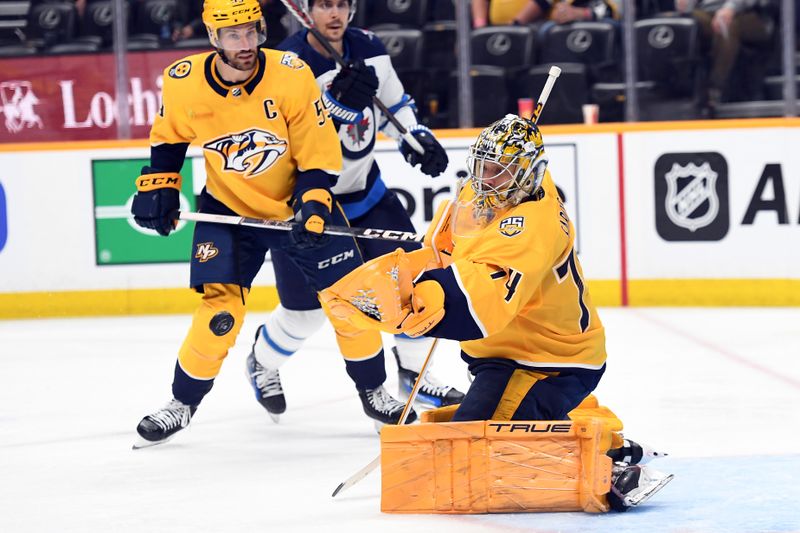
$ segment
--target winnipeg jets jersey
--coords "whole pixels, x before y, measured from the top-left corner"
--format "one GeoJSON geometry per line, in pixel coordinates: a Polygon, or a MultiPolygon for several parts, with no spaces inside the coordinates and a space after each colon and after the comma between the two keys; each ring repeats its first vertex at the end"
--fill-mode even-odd
{"type": "MultiPolygon", "coordinates": [[[[585,284],[582,269],[574,248],[574,229],[548,172],[537,195],[498,216],[476,234],[434,240],[434,245],[445,260],[447,268],[430,270],[422,275],[422,279],[435,279],[445,289],[446,313],[442,321],[429,333],[433,336],[460,340],[462,351],[470,357],[511,359],[524,368],[549,369],[601,369],[606,359],[604,330],[585,284]]],[[[431,224],[431,228],[446,227],[448,211],[441,209],[431,224]]],[[[471,195],[471,187],[465,187],[460,194],[471,195]]],[[[460,201],[469,204],[469,199],[462,196],[460,201]]]]}
{"type": "Polygon", "coordinates": [[[189,56],[174,63],[164,71],[163,104],[151,130],[151,167],[157,171],[179,172],[189,142],[203,147],[207,177],[207,192],[242,216],[284,219],[292,217],[292,210],[287,203],[295,190],[296,183],[326,181],[325,186],[331,186],[341,168],[341,157],[335,130],[310,69],[293,54],[263,48],[258,54],[258,66],[249,79],[240,83],[230,84],[221,79],[214,65],[216,51],[189,56]]]}
{"type": "MultiPolygon", "coordinates": [[[[356,218],[366,213],[382,198],[386,188],[380,176],[380,171],[375,161],[373,152],[377,131],[381,130],[390,137],[399,139],[399,131],[383,117],[377,107],[371,106],[363,110],[363,118],[360,122],[340,125],[338,132],[343,156],[343,170],[334,191],[348,218],[356,218]]],[[[357,28],[347,28],[343,40],[345,61],[364,60],[367,65],[374,67],[379,81],[377,96],[407,129],[417,123],[413,108],[413,101],[406,95],[383,44],[373,33],[357,28]]],[[[279,49],[294,52],[310,66],[321,90],[325,92],[340,69],[333,59],[324,57],[311,47],[307,40],[308,30],[301,30],[278,45],[279,49]]]]}

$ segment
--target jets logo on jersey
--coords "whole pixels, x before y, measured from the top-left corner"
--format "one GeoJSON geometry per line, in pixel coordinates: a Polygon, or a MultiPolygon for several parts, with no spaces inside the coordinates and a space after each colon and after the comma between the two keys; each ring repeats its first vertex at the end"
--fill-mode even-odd
{"type": "Polygon", "coordinates": [[[375,118],[371,108],[368,107],[363,110],[363,118],[359,121],[350,124],[346,123],[341,125],[339,131],[339,136],[341,141],[343,154],[346,158],[357,159],[363,157],[365,153],[373,148],[375,140],[375,118]]]}
{"type": "Polygon", "coordinates": [[[508,237],[513,237],[521,233],[524,228],[524,217],[518,216],[511,217],[508,217],[502,220],[499,225],[499,231],[501,235],[508,237]]]}
{"type": "Polygon", "coordinates": [[[170,77],[177,79],[185,78],[190,73],[192,65],[190,61],[181,61],[171,68],[168,73],[170,77]]]}
{"type": "Polygon", "coordinates": [[[215,247],[214,248],[213,242],[207,242],[203,243],[199,243],[197,246],[197,250],[195,256],[202,263],[206,262],[211,259],[215,257],[219,254],[219,250],[215,247]]]}
{"type": "Polygon", "coordinates": [[[241,173],[245,179],[250,179],[265,171],[271,166],[286,152],[288,145],[287,141],[269,132],[258,129],[252,129],[239,133],[232,134],[211,141],[205,144],[204,148],[220,154],[224,160],[223,170],[241,173]]]}

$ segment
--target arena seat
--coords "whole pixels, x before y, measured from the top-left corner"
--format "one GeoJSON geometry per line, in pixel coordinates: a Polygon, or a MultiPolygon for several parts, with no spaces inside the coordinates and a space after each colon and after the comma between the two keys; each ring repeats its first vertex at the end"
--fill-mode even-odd
{"type": "Polygon", "coordinates": [[[368,28],[372,28],[376,26],[388,24],[397,25],[401,27],[420,28],[425,24],[428,14],[428,0],[370,0],[364,3],[363,7],[364,13],[364,23],[368,28]]]}
{"type": "Polygon", "coordinates": [[[27,18],[27,22],[24,32],[28,43],[41,49],[72,40],[77,36],[78,22],[78,16],[75,4],[68,2],[48,3],[31,5],[27,18]]]}
{"type": "Polygon", "coordinates": [[[534,62],[534,30],[526,26],[489,26],[472,31],[471,38],[471,61],[473,65],[489,65],[510,68],[531,66],[534,62]]]}

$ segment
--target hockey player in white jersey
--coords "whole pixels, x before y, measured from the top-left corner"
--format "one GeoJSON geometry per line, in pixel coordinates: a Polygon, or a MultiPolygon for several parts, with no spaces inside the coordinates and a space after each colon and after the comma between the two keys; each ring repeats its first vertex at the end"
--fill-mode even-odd
{"type": "MultiPolygon", "coordinates": [[[[415,232],[414,227],[403,205],[384,184],[373,151],[378,130],[399,141],[399,149],[408,163],[431,177],[439,176],[448,166],[447,154],[429,129],[417,123],[414,102],[405,92],[383,44],[374,34],[357,28],[347,28],[356,10],[356,0],[309,0],[301,3],[319,31],[344,58],[348,66],[342,69],[308,30],[301,30],[278,45],[279,49],[294,52],[311,67],[340,137],[344,163],[343,170],[333,190],[352,226],[384,228],[415,232]],[[400,138],[400,133],[372,103],[373,96],[377,96],[423,147],[425,153],[419,154],[400,138]]],[[[257,398],[274,419],[287,408],[278,370],[324,322],[324,315],[316,302],[309,302],[308,308],[292,309],[279,305],[264,325],[259,328],[246,366],[257,398]]],[[[347,372],[354,381],[366,413],[375,419],[375,410],[384,411],[387,418],[397,418],[404,405],[387,394],[383,386],[386,377],[384,353],[381,349],[367,360],[345,360],[347,372]]],[[[393,351],[397,361],[401,395],[410,392],[432,341],[427,339],[415,339],[398,335],[393,351]]],[[[419,400],[436,407],[460,402],[464,395],[453,387],[441,384],[428,371],[419,392],[419,400]]],[[[359,243],[365,261],[397,249],[398,243],[369,240],[359,243]]],[[[408,252],[419,247],[418,243],[402,243],[408,252]]]]}

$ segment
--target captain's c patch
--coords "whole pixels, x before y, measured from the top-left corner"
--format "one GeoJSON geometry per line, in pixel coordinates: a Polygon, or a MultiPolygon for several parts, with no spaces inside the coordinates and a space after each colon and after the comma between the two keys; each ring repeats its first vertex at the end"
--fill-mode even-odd
{"type": "Polygon", "coordinates": [[[521,233],[524,228],[524,217],[520,216],[511,216],[513,217],[508,217],[500,221],[499,228],[501,235],[508,237],[513,237],[521,233]]]}

